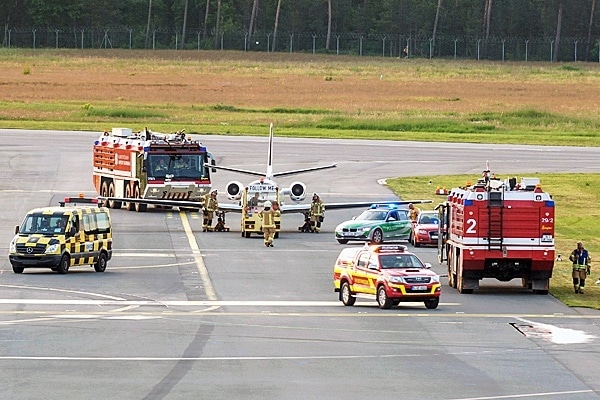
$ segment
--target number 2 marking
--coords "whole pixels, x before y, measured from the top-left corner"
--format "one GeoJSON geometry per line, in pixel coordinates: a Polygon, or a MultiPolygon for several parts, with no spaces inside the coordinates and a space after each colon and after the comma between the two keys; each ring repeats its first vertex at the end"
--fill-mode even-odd
{"type": "Polygon", "coordinates": [[[476,229],[475,228],[477,224],[476,220],[471,218],[466,221],[468,226],[466,232],[467,233],[471,234],[475,234],[476,233],[476,229]]]}

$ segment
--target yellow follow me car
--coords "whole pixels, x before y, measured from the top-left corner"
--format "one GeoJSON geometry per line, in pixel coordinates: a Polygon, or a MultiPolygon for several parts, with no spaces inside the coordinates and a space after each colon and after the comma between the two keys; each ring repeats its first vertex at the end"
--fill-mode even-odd
{"type": "Polygon", "coordinates": [[[108,208],[83,206],[64,207],[64,203],[59,207],[49,207],[33,209],[27,213],[21,225],[15,227],[15,236],[10,243],[9,252],[9,260],[15,273],[22,273],[25,268],[49,268],[61,274],[66,274],[71,266],[86,265],[92,265],[96,272],[104,272],[108,261],[112,256],[112,230],[110,216],[108,208]]]}

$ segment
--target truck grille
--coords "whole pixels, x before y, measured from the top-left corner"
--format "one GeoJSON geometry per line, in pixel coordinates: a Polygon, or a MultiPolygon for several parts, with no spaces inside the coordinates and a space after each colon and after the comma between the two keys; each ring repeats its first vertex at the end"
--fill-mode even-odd
{"type": "Polygon", "coordinates": [[[425,284],[430,282],[431,278],[429,277],[408,277],[404,279],[407,283],[414,284],[418,284],[422,283],[425,284]]]}

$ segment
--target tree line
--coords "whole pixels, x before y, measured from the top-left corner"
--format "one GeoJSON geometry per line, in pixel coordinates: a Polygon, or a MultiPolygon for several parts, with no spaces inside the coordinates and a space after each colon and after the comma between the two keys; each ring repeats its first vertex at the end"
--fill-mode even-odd
{"type": "Polygon", "coordinates": [[[341,35],[387,35],[406,38],[428,38],[425,42],[429,55],[438,55],[438,43],[451,38],[481,40],[481,51],[484,55],[491,38],[517,38],[524,41],[548,38],[552,46],[552,60],[557,61],[564,57],[570,59],[571,55],[564,55],[564,41],[578,41],[582,46],[580,59],[593,59],[598,57],[598,42],[600,38],[600,18],[596,10],[596,0],[257,0],[4,0],[5,4],[0,10],[0,20],[3,24],[2,44],[6,46],[11,33],[37,29],[45,31],[127,29],[134,34],[138,47],[150,48],[153,32],[162,31],[161,41],[176,41],[178,48],[185,48],[193,42],[204,48],[219,48],[225,32],[243,32],[245,43],[250,48],[257,43],[253,38],[269,36],[269,51],[281,51],[292,45],[287,43],[287,37],[295,33],[323,37],[325,51],[333,51],[341,35]]]}

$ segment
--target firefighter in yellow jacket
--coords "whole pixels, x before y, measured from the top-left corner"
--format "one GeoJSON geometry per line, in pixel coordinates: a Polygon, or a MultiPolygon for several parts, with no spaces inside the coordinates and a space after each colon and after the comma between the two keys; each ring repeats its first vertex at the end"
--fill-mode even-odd
{"type": "Polygon", "coordinates": [[[325,208],[324,204],[316,193],[313,194],[312,202],[310,208],[310,214],[311,232],[315,233],[319,233],[321,228],[321,224],[323,221],[325,208]]]}
{"type": "Polygon", "coordinates": [[[272,201],[266,201],[264,204],[264,208],[258,214],[262,221],[262,228],[264,235],[264,242],[265,246],[270,247],[274,247],[273,244],[276,228],[275,221],[275,217],[281,216],[279,209],[270,202],[272,201]]]}
{"type": "Polygon", "coordinates": [[[214,217],[214,213],[218,210],[219,206],[217,198],[217,190],[214,190],[204,196],[203,211],[203,231],[205,232],[213,230],[212,221],[214,217]]]}

